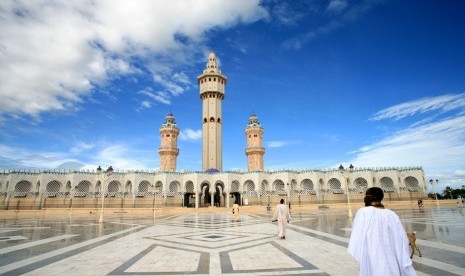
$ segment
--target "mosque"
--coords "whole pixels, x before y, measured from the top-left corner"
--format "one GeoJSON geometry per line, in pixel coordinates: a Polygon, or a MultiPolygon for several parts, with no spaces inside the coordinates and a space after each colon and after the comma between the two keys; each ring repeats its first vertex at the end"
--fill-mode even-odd
{"type": "Polygon", "coordinates": [[[296,205],[342,203],[352,201],[362,201],[365,189],[375,186],[380,187],[386,192],[385,201],[410,200],[426,196],[426,183],[423,169],[419,167],[355,168],[352,164],[347,168],[341,165],[337,168],[328,170],[291,170],[271,171],[265,170],[264,161],[265,149],[263,143],[264,130],[256,114],[251,115],[244,131],[246,142],[245,154],[248,162],[248,171],[222,171],[222,103],[224,99],[227,77],[219,70],[215,53],[210,53],[206,67],[198,78],[202,108],[202,172],[178,172],[176,164],[179,153],[177,139],[180,132],[178,128],[173,114],[168,114],[160,128],[161,144],[159,149],[160,165],[158,171],[132,171],[118,172],[109,167],[106,171],[99,168],[94,171],[67,171],[7,170],[0,173],[0,195],[3,200],[3,209],[22,208],[39,209],[45,207],[50,208],[62,206],[87,207],[96,207],[105,202],[105,207],[138,208],[155,206],[216,207],[229,207],[236,203],[243,205],[258,205],[277,204],[281,198],[296,205]]]}

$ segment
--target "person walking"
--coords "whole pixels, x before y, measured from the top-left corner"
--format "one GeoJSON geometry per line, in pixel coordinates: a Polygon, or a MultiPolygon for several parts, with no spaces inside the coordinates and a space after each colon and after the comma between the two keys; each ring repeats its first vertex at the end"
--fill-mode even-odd
{"type": "Polygon", "coordinates": [[[239,218],[239,208],[238,204],[233,204],[232,212],[234,215],[234,221],[237,222],[239,218]]]}
{"type": "Polygon", "coordinates": [[[380,276],[384,275],[388,276],[405,276],[416,275],[409,253],[409,241],[405,230],[397,214],[390,210],[385,209],[381,202],[384,196],[383,190],[378,187],[373,187],[366,190],[365,203],[365,207],[360,208],[357,212],[352,226],[352,230],[349,242],[348,253],[354,257],[360,266],[360,276],[376,275],[380,276]]]}
{"type": "Polygon", "coordinates": [[[284,204],[284,199],[281,199],[279,204],[276,206],[274,214],[272,220],[272,222],[278,222],[278,235],[281,239],[285,239],[286,229],[288,223],[289,223],[290,219],[290,215],[288,207],[284,204]]]}

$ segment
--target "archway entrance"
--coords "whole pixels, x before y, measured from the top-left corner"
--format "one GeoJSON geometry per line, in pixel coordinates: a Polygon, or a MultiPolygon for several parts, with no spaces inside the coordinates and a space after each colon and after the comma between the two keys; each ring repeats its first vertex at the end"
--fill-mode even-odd
{"type": "Polygon", "coordinates": [[[210,184],[207,182],[205,182],[201,184],[201,190],[202,192],[199,203],[200,206],[198,207],[207,207],[211,205],[211,199],[210,188],[210,184]]]}
{"type": "Polygon", "coordinates": [[[233,205],[234,204],[242,205],[241,202],[241,194],[238,192],[232,192],[230,193],[231,197],[231,201],[233,205]]]}
{"type": "Polygon", "coordinates": [[[214,202],[214,206],[218,207],[225,206],[225,195],[223,191],[224,191],[224,184],[220,182],[217,182],[215,185],[214,202]]]}
{"type": "Polygon", "coordinates": [[[195,193],[185,193],[184,196],[184,206],[189,208],[190,207],[195,207],[195,193]]]}

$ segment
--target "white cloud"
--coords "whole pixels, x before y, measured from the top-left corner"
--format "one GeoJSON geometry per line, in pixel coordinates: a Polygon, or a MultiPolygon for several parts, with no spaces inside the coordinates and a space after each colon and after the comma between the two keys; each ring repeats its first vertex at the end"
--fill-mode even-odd
{"type": "Polygon", "coordinates": [[[439,110],[444,111],[448,111],[456,109],[465,109],[465,93],[460,94],[451,94],[434,97],[430,97],[412,101],[393,106],[382,110],[373,115],[370,119],[374,121],[378,120],[389,119],[400,119],[408,116],[412,116],[416,114],[422,114],[428,112],[439,110]]]}
{"type": "Polygon", "coordinates": [[[182,130],[179,136],[180,139],[184,141],[191,141],[200,140],[202,137],[202,129],[194,130],[188,128],[183,130],[182,130]]]}
{"type": "Polygon", "coordinates": [[[8,146],[4,145],[0,145],[0,167],[14,169],[18,168],[25,169],[50,169],[61,168],[61,165],[65,163],[80,163],[74,158],[70,157],[67,153],[53,152],[47,152],[31,151],[26,149],[8,146]]]}
{"type": "Polygon", "coordinates": [[[148,101],[142,101],[138,110],[146,109],[150,109],[152,106],[152,104],[148,101]]]}
{"type": "Polygon", "coordinates": [[[448,117],[433,120],[421,118],[405,129],[395,132],[380,140],[369,145],[365,145],[355,152],[356,157],[350,162],[359,167],[412,166],[423,166],[427,178],[438,178],[442,186],[449,185],[461,186],[465,184],[465,164],[464,160],[465,146],[465,115],[461,111],[464,106],[458,103],[463,101],[464,94],[447,95],[404,103],[385,109],[375,114],[374,119],[379,120],[389,118],[401,118],[428,111],[440,111],[449,110],[448,117]]]}
{"type": "Polygon", "coordinates": [[[267,145],[267,147],[272,148],[278,148],[286,146],[288,143],[284,141],[270,141],[266,143],[267,145]]]}
{"type": "Polygon", "coordinates": [[[460,169],[462,170],[457,170],[453,172],[454,176],[460,176],[465,177],[465,169],[460,169]]]}
{"type": "Polygon", "coordinates": [[[116,169],[145,169],[154,168],[156,162],[153,151],[140,151],[137,146],[115,142],[111,143],[104,141],[97,141],[93,143],[78,142],[69,152],[50,152],[30,150],[29,149],[0,145],[0,167],[8,169],[14,169],[18,168],[25,169],[76,169],[93,170],[100,165],[105,166],[111,165],[116,169]],[[92,155],[83,152],[91,149],[99,149],[92,155]]]}
{"type": "Polygon", "coordinates": [[[330,0],[330,1],[326,9],[327,12],[336,13],[342,12],[343,10],[347,8],[348,4],[347,1],[343,0],[330,0]]]}
{"type": "Polygon", "coordinates": [[[130,147],[128,145],[115,143],[117,144],[105,145],[97,154],[92,162],[94,164],[86,164],[83,169],[95,169],[98,165],[105,166],[111,166],[115,169],[120,169],[129,170],[134,169],[149,168],[154,166],[154,164],[151,165],[141,161],[141,159],[136,157],[137,153],[130,147]]]}
{"type": "Polygon", "coordinates": [[[94,144],[90,143],[86,143],[81,141],[78,141],[70,150],[71,153],[74,154],[80,154],[81,152],[89,150],[94,148],[94,144]]]}
{"type": "Polygon", "coordinates": [[[14,118],[25,115],[37,117],[44,112],[71,110],[81,103],[84,97],[90,95],[95,87],[102,87],[111,79],[120,75],[144,72],[135,66],[135,62],[147,62],[138,66],[145,67],[150,72],[168,80],[166,87],[174,96],[182,93],[187,83],[182,73],[172,73],[176,65],[191,63],[194,56],[203,52],[207,32],[213,28],[228,28],[239,23],[250,23],[265,17],[267,12],[260,6],[260,0],[218,1],[214,0],[196,1],[187,0],[171,1],[154,1],[150,0],[130,1],[99,0],[93,1],[63,1],[53,0],[31,1],[5,1],[0,2],[0,77],[0,117],[14,118]],[[170,60],[169,68],[160,66],[170,60]]]}
{"type": "MultiPolygon", "coordinates": [[[[159,103],[170,105],[171,103],[170,99],[169,101],[169,96],[166,92],[160,91],[153,93],[152,89],[150,88],[145,88],[147,89],[137,92],[140,94],[146,95],[147,96],[151,99],[159,103]]],[[[141,105],[142,107],[146,108],[150,108],[151,106],[151,104],[149,102],[145,101],[143,101],[141,105]]]]}

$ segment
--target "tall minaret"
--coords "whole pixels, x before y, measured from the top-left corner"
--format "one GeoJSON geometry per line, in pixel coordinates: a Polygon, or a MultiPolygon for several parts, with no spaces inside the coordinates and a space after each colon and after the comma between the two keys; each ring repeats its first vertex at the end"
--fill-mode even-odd
{"type": "Polygon", "coordinates": [[[202,170],[215,169],[222,171],[222,102],[224,98],[225,91],[225,87],[227,79],[221,72],[218,66],[215,53],[211,52],[208,57],[208,62],[204,70],[202,75],[198,76],[198,81],[200,88],[200,97],[202,101],[202,170]]]}
{"type": "Polygon", "coordinates": [[[179,153],[179,149],[177,147],[177,138],[180,132],[176,125],[174,115],[170,113],[166,116],[164,124],[160,128],[161,141],[161,145],[158,151],[160,158],[160,170],[165,171],[176,171],[176,160],[179,153]]]}
{"type": "Polygon", "coordinates": [[[263,157],[265,153],[265,149],[263,146],[263,136],[264,130],[260,124],[256,115],[252,114],[249,118],[249,122],[245,130],[245,133],[247,141],[247,147],[245,151],[248,161],[248,171],[264,171],[264,159],[263,157]]]}

